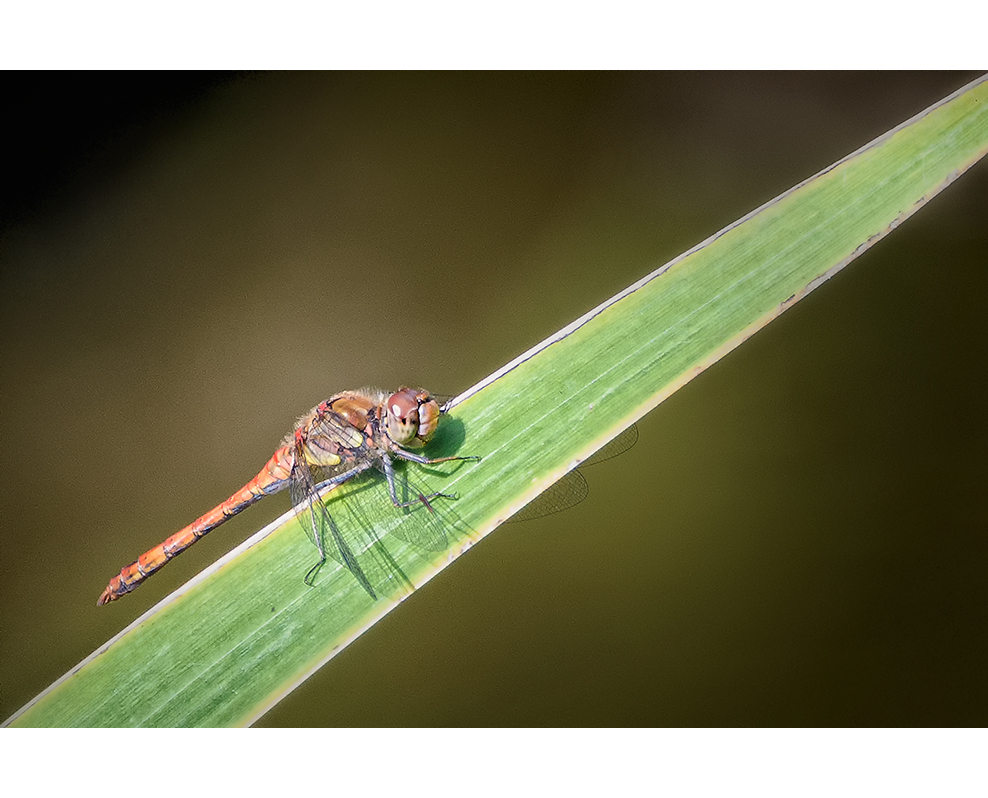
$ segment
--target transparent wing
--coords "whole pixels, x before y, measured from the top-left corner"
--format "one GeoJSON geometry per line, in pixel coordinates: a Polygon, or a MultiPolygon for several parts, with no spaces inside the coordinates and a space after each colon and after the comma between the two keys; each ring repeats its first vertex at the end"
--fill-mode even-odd
{"type": "Polygon", "coordinates": [[[301,525],[319,552],[319,559],[306,576],[305,581],[310,584],[328,556],[346,567],[373,599],[378,597],[353,548],[330,513],[323,499],[319,485],[323,485],[324,489],[341,484],[347,472],[338,466],[329,469],[336,472],[328,485],[325,480],[316,481],[328,470],[324,468],[314,469],[304,462],[304,458],[298,452],[290,477],[289,485],[292,504],[301,525]]]}
{"type": "Polygon", "coordinates": [[[327,557],[344,565],[372,597],[387,596],[395,599],[412,591],[413,585],[389,549],[389,537],[411,544],[418,549],[433,552],[444,551],[460,522],[449,507],[450,497],[442,496],[429,497],[434,492],[419,484],[412,472],[420,466],[409,463],[399,463],[394,471],[396,498],[408,506],[394,507],[380,460],[367,459],[361,466],[312,467],[304,465],[293,471],[290,486],[293,504],[302,525],[318,550],[320,558],[305,579],[312,585],[327,557]],[[357,511],[351,499],[354,491],[369,492],[372,502],[360,502],[366,510],[357,511]],[[345,495],[335,495],[334,489],[345,482],[350,483],[345,495]]]}
{"type": "Polygon", "coordinates": [[[411,581],[394,558],[386,543],[389,522],[393,522],[396,511],[392,505],[384,482],[375,471],[371,470],[362,476],[354,488],[361,493],[368,492],[372,500],[367,511],[356,511],[352,488],[346,495],[334,497],[332,492],[323,498],[324,506],[332,510],[329,520],[338,535],[346,541],[359,566],[360,574],[350,569],[367,592],[373,597],[385,596],[396,599],[411,592],[413,588],[411,581]]]}
{"type": "Polygon", "coordinates": [[[397,518],[408,518],[406,522],[390,524],[390,533],[400,539],[427,551],[444,551],[449,543],[443,519],[444,514],[441,509],[451,498],[444,496],[429,497],[434,492],[428,489],[413,476],[414,464],[407,462],[396,462],[394,470],[395,494],[402,507],[394,507],[389,501],[397,518]]]}

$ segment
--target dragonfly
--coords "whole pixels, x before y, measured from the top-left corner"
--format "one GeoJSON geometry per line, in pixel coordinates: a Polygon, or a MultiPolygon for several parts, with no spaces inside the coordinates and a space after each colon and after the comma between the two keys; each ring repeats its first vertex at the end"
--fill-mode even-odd
{"type": "MultiPolygon", "coordinates": [[[[370,389],[338,393],[306,413],[256,476],[227,499],[143,555],[111,579],[96,603],[100,607],[129,593],[212,530],[261,499],[288,488],[295,513],[317,547],[320,559],[304,578],[309,585],[329,554],[342,563],[374,600],[378,597],[375,586],[341,528],[330,515],[322,495],[372,469],[384,472],[392,505],[400,509],[422,504],[431,516],[434,512],[431,499],[455,499],[455,494],[418,492],[411,500],[401,501],[396,481],[395,460],[402,460],[428,466],[451,461],[479,460],[474,456],[452,456],[431,459],[414,451],[426,445],[435,433],[443,410],[438,399],[427,391],[404,387],[393,393],[370,389]]],[[[441,527],[425,534],[440,538],[438,545],[423,544],[430,548],[444,547],[445,541],[441,527]]]]}

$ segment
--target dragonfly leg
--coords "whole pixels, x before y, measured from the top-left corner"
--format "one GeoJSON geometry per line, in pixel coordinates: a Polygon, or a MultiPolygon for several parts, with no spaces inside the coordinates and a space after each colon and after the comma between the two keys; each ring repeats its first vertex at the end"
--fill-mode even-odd
{"type": "MultiPolygon", "coordinates": [[[[397,495],[393,464],[390,457],[386,455],[383,458],[383,469],[385,474],[392,503],[397,508],[411,507],[420,503],[424,504],[429,511],[434,512],[428,500],[440,497],[451,499],[457,498],[456,494],[437,492],[426,495],[421,493],[413,500],[405,502],[400,501],[397,495]]],[[[426,464],[434,462],[441,462],[446,460],[475,459],[480,458],[444,458],[432,461],[427,458],[419,458],[415,456],[404,459],[410,459],[415,462],[422,462],[426,464]]],[[[401,456],[408,454],[403,452],[401,456]]]]}
{"type": "Polygon", "coordinates": [[[424,465],[429,465],[452,461],[478,461],[482,458],[478,456],[453,456],[431,459],[424,456],[415,454],[399,448],[396,448],[392,450],[395,455],[400,458],[409,461],[424,465]]]}
{"type": "Polygon", "coordinates": [[[316,576],[326,561],[326,557],[320,554],[320,559],[310,569],[306,574],[304,578],[304,583],[309,587],[314,587],[314,581],[316,576]]]}

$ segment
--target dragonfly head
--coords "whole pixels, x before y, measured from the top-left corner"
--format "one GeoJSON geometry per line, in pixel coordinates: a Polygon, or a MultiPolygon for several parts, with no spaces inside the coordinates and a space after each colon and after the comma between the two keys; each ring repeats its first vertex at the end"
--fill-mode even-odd
{"type": "Polygon", "coordinates": [[[440,414],[439,403],[426,391],[409,388],[403,388],[388,398],[383,419],[386,433],[391,440],[400,446],[408,448],[420,448],[432,437],[437,427],[440,414]]]}

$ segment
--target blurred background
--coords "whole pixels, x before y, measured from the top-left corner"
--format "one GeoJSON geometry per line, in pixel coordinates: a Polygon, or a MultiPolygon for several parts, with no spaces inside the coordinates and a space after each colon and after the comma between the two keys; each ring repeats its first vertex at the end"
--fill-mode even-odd
{"type": "MultiPolygon", "coordinates": [[[[223,499],[256,473],[300,414],[340,389],[410,384],[454,395],[656,267],[977,77],[961,73],[145,74],[135,95],[133,75],[34,75],[31,93],[7,115],[15,137],[0,213],[2,468],[0,718],[6,718],[133,619],[289,506],[286,495],[268,499],[215,532],[124,601],[97,610],[96,597],[119,568],[223,499]]],[[[587,471],[592,493],[579,510],[499,529],[333,660],[261,721],[262,725],[624,726],[717,725],[985,725],[988,721],[988,553],[984,298],[988,293],[988,170],[983,162],[872,250],[643,419],[637,448],[587,471]]]]}

